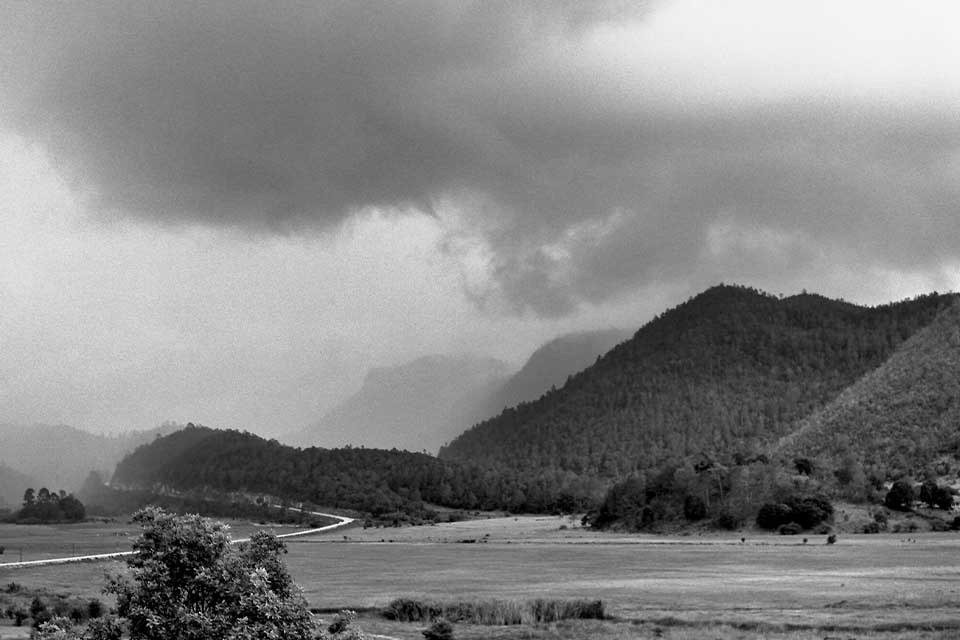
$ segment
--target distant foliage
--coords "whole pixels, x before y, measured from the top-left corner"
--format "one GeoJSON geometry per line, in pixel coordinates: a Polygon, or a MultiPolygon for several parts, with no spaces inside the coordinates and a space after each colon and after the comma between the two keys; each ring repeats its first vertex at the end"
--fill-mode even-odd
{"type": "Polygon", "coordinates": [[[931,508],[936,508],[946,510],[951,509],[953,504],[953,492],[950,487],[938,485],[934,480],[928,480],[921,485],[919,496],[919,500],[925,503],[931,508]]]}
{"type": "Polygon", "coordinates": [[[788,532],[796,533],[804,529],[810,529],[828,520],[832,517],[834,510],[828,499],[822,496],[801,496],[795,495],[786,498],[783,502],[764,504],[757,513],[756,522],[759,527],[770,530],[796,525],[797,530],[788,532]]]}
{"type": "Polygon", "coordinates": [[[50,491],[45,486],[35,493],[33,488],[28,488],[24,494],[22,508],[15,514],[15,522],[26,523],[76,522],[85,519],[85,509],[83,504],[71,494],[68,494],[62,490],[57,493],[50,491]]]}
{"type": "Polygon", "coordinates": [[[900,511],[907,511],[911,510],[915,497],[913,483],[907,480],[899,480],[894,483],[884,499],[884,503],[888,508],[900,511]]]}

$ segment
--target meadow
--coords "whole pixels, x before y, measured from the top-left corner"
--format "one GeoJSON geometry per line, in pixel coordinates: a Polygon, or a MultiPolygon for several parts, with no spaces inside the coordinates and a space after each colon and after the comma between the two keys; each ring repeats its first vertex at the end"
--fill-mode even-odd
{"type": "MultiPolygon", "coordinates": [[[[421,638],[422,625],[381,620],[373,611],[400,596],[437,600],[526,600],[536,598],[600,599],[613,620],[558,622],[531,628],[458,626],[457,638],[760,638],[950,638],[960,636],[960,536],[954,533],[842,535],[836,544],[826,545],[824,536],[811,536],[805,545],[801,537],[763,534],[722,534],[665,537],[601,534],[578,529],[572,521],[555,518],[502,518],[405,529],[350,529],[316,537],[288,540],[287,565],[312,606],[326,613],[343,607],[364,610],[360,624],[371,633],[396,638],[421,638]]],[[[95,563],[0,571],[0,585],[11,581],[97,597],[104,570],[122,567],[122,563],[95,563]]]]}

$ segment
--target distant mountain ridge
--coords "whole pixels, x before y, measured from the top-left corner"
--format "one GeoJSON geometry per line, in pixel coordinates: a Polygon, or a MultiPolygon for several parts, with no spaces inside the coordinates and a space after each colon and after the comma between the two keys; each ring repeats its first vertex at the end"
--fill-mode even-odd
{"type": "Polygon", "coordinates": [[[608,329],[565,334],[553,339],[534,351],[520,370],[514,374],[491,396],[489,413],[483,418],[491,417],[506,408],[537,399],[553,387],[563,385],[569,377],[579,372],[595,362],[598,358],[619,343],[629,338],[633,332],[620,329],[608,329]]]}
{"type": "Polygon", "coordinates": [[[506,407],[534,399],[592,363],[615,344],[630,336],[625,330],[609,329],[568,334],[557,337],[536,350],[519,371],[510,374],[507,364],[492,358],[465,355],[455,356],[430,355],[396,366],[371,369],[359,391],[336,406],[316,423],[280,439],[293,445],[335,447],[349,445],[434,452],[474,424],[498,413],[506,407]]]}
{"type": "MultiPolygon", "coordinates": [[[[150,441],[157,436],[177,430],[182,426],[169,423],[155,429],[143,431],[131,431],[116,435],[95,434],[65,425],[24,425],[0,424],[0,463],[32,478],[34,482],[53,490],[75,491],[81,487],[89,472],[95,470],[108,477],[118,461],[140,445],[150,441]]],[[[24,487],[18,491],[22,498],[24,487]]]]}
{"type": "Polygon", "coordinates": [[[348,445],[381,448],[436,451],[439,446],[459,433],[462,429],[485,416],[488,396],[506,380],[508,366],[497,359],[469,355],[451,356],[434,355],[422,357],[402,365],[372,369],[367,375],[360,390],[327,413],[316,423],[286,438],[291,444],[306,446],[339,447],[348,445]]]}

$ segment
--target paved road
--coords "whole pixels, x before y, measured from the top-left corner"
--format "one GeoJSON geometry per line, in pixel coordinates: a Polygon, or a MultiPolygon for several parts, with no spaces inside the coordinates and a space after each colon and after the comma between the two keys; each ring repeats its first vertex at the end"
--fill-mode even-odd
{"type": "MultiPolygon", "coordinates": [[[[0,569],[30,567],[86,562],[93,562],[120,558],[132,555],[132,551],[77,556],[18,562],[0,563],[0,569]]],[[[277,538],[286,538],[304,536],[329,531],[348,525],[355,521],[352,518],[319,512],[308,512],[308,514],[336,519],[336,523],[322,527],[278,535],[277,538]]],[[[249,538],[234,540],[234,542],[247,542],[249,538]]],[[[301,510],[287,506],[288,510],[299,511],[301,510]]]]}

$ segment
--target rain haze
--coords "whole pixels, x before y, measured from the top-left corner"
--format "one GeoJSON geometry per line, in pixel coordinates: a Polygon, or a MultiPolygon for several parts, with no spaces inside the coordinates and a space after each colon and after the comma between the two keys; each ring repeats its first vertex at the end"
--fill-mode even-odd
{"type": "Polygon", "coordinates": [[[0,423],[62,423],[97,432],[149,428],[168,420],[275,434],[300,428],[358,389],[367,371],[435,354],[478,354],[519,366],[536,347],[565,332],[614,327],[636,329],[664,309],[721,280],[789,294],[805,289],[863,304],[876,304],[960,286],[960,40],[956,36],[960,7],[954,2],[859,1],[441,2],[158,2],[3,3],[0,14],[0,423]]]}

